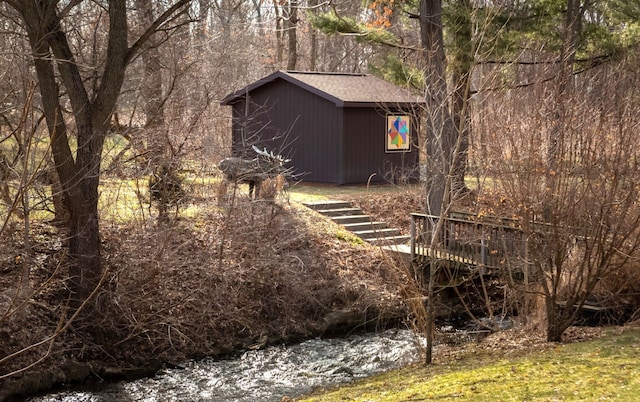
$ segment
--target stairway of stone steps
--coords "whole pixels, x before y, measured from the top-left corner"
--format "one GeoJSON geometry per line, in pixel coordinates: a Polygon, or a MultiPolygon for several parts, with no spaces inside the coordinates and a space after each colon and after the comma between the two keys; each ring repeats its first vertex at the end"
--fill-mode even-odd
{"type": "Polygon", "coordinates": [[[333,201],[329,200],[321,201],[305,202],[302,204],[328,217],[368,243],[375,245],[387,246],[403,244],[410,240],[410,236],[402,235],[399,229],[391,228],[384,222],[380,221],[376,221],[370,216],[365,214],[360,208],[356,208],[346,201],[333,201]]]}

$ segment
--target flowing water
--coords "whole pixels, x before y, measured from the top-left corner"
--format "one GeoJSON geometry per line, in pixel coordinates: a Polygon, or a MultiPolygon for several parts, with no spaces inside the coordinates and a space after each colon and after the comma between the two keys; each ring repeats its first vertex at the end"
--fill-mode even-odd
{"type": "Polygon", "coordinates": [[[280,401],[284,396],[293,397],[308,393],[317,387],[347,382],[401,366],[419,359],[418,342],[422,342],[409,330],[390,330],[381,333],[356,335],[337,339],[314,339],[290,346],[275,346],[245,353],[235,359],[219,360],[207,359],[185,363],[183,369],[164,370],[155,377],[128,382],[113,383],[100,388],[87,391],[78,390],[59,392],[30,400],[40,402],[63,401],[105,401],[252,401],[280,401]]]}

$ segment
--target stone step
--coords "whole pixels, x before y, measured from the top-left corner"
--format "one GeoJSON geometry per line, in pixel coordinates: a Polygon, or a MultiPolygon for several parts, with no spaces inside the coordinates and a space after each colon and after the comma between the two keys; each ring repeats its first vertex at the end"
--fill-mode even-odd
{"type": "Polygon", "coordinates": [[[325,200],[321,201],[304,202],[303,205],[319,213],[328,217],[362,239],[371,244],[385,246],[402,244],[410,240],[410,236],[401,235],[399,230],[394,228],[389,228],[385,222],[373,221],[372,217],[366,214],[359,208],[352,207],[350,203],[346,201],[340,201],[325,200]]]}
{"type": "Polygon", "coordinates": [[[398,229],[390,228],[385,228],[383,229],[371,230],[367,230],[353,231],[354,234],[361,238],[365,240],[374,238],[391,237],[400,235],[400,231],[398,229]]]}
{"type": "Polygon", "coordinates": [[[316,210],[317,212],[330,217],[341,216],[350,215],[348,216],[357,215],[364,215],[364,212],[359,208],[338,208],[334,209],[326,209],[316,210]]]}
{"type": "Polygon", "coordinates": [[[347,208],[351,208],[351,204],[347,201],[340,201],[324,200],[322,201],[315,201],[305,202],[302,204],[309,208],[317,211],[324,210],[343,209],[347,208]]]}
{"type": "Polygon", "coordinates": [[[352,232],[371,230],[378,230],[387,228],[387,224],[384,222],[377,222],[365,221],[367,222],[351,223],[342,224],[346,229],[352,232]]]}
{"type": "MultiPolygon", "coordinates": [[[[377,237],[379,238],[363,239],[373,245],[380,245],[387,246],[387,249],[398,252],[405,252],[405,249],[403,248],[400,250],[392,248],[394,244],[395,245],[403,245],[410,240],[410,236],[406,235],[396,235],[398,236],[377,237]]],[[[406,247],[408,248],[408,244],[406,247]]]]}
{"type": "Polygon", "coordinates": [[[367,215],[344,215],[340,216],[335,216],[330,218],[336,223],[343,225],[355,223],[370,223],[372,220],[371,216],[367,215]]]}
{"type": "Polygon", "coordinates": [[[409,244],[410,236],[398,236],[402,243],[395,243],[383,244],[382,247],[385,250],[394,252],[407,255],[411,255],[411,245],[409,244]]]}

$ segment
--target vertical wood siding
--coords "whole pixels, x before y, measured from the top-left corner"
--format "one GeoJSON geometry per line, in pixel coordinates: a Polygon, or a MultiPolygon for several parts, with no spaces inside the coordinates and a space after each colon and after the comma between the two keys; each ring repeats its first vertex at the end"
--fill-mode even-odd
{"type": "MultiPolygon", "coordinates": [[[[379,182],[398,178],[398,172],[409,173],[417,170],[419,149],[414,142],[410,152],[399,152],[389,153],[385,152],[386,144],[386,111],[378,108],[366,108],[345,108],[345,130],[344,141],[345,145],[344,160],[345,183],[366,183],[370,177],[372,182],[379,182]]],[[[417,132],[412,122],[411,133],[413,142],[417,137],[417,132]]],[[[396,110],[389,113],[397,114],[410,114],[405,111],[396,110]]],[[[415,181],[418,176],[413,174],[408,180],[415,181]]]]}
{"type": "MultiPolygon", "coordinates": [[[[247,137],[257,134],[260,139],[256,144],[259,148],[266,147],[292,159],[291,165],[302,180],[308,181],[340,184],[342,167],[340,158],[341,148],[339,127],[341,119],[334,104],[283,80],[277,80],[253,91],[250,95],[250,107],[253,117],[247,137]]],[[[234,107],[234,115],[243,117],[243,106],[237,103],[234,107]]],[[[238,154],[240,142],[237,138],[234,142],[234,153],[238,154]]],[[[233,133],[238,137],[239,130],[233,133]]]]}
{"type": "MultiPolygon", "coordinates": [[[[282,79],[278,79],[253,90],[249,95],[248,114],[244,113],[246,101],[233,103],[233,154],[253,157],[252,144],[281,154],[292,160],[291,165],[302,181],[342,184],[365,183],[371,174],[375,172],[374,181],[382,181],[385,176],[385,170],[402,166],[417,166],[419,150],[414,145],[410,153],[385,153],[386,114],[382,109],[362,107],[341,108],[329,101],[282,79]]],[[[412,126],[412,136],[418,134],[412,126]]]]}

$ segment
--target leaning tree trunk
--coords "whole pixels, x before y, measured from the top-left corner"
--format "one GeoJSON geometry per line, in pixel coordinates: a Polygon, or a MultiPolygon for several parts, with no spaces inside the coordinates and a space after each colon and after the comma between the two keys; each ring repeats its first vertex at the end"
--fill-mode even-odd
{"type": "MultiPolygon", "coordinates": [[[[87,173],[96,169],[84,169],[82,176],[78,169],[85,158],[79,158],[75,163],[69,144],[66,127],[58,100],[58,92],[54,74],[54,68],[49,58],[41,57],[36,57],[35,65],[39,79],[45,115],[50,134],[52,151],[56,172],[60,180],[64,204],[69,210],[69,216],[66,222],[69,232],[70,282],[70,289],[74,306],[78,307],[84,299],[88,297],[97,284],[102,272],[97,207],[97,181],[88,181],[87,173]],[[88,199],[87,194],[95,194],[95,200],[88,199]]],[[[49,53],[42,47],[37,47],[40,51],[36,55],[43,55],[49,53]]],[[[81,138],[79,129],[79,144],[81,138]]]]}

